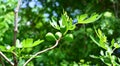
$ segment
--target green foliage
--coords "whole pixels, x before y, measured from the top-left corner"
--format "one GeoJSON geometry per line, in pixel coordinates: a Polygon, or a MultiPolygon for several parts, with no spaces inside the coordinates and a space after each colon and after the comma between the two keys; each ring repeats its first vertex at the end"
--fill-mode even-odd
{"type": "Polygon", "coordinates": [[[29,38],[27,38],[27,39],[22,41],[21,44],[23,48],[28,48],[36,46],[45,41],[43,40],[38,40],[33,42],[33,39],[29,38]]]}
{"type": "MultiPolygon", "coordinates": [[[[29,66],[90,66],[94,65],[99,66],[103,66],[107,65],[112,66],[119,66],[120,61],[119,56],[120,58],[120,54],[118,50],[120,47],[120,36],[119,38],[120,32],[119,28],[120,30],[119,24],[120,26],[120,21],[119,17],[120,13],[119,11],[120,9],[119,0],[79,0],[81,1],[75,0],[29,0],[31,1],[22,0],[22,2],[19,13],[18,26],[18,30],[16,46],[13,46],[13,40],[14,32],[13,34],[14,26],[14,12],[18,0],[0,0],[0,51],[1,51],[12,61],[13,61],[12,54],[14,49],[16,49],[16,51],[15,55],[17,56],[18,62],[18,66],[23,66],[23,65],[28,58],[30,58],[36,53],[49,47],[53,46],[56,40],[61,39],[58,46],[52,50],[39,55],[34,58],[28,65],[29,66]],[[62,14],[60,14],[64,11],[62,10],[67,11],[62,14]],[[32,5],[34,7],[31,7],[31,3],[32,5]],[[48,35],[47,37],[45,36],[48,35]],[[39,40],[42,39],[44,40],[39,40]]],[[[3,62],[5,62],[5,66],[7,65],[9,66],[9,65],[4,59],[3,62]]],[[[0,64],[1,66],[1,61],[0,64]]]]}
{"type": "Polygon", "coordinates": [[[95,39],[94,40],[92,36],[91,35],[91,39],[99,46],[105,49],[106,51],[107,49],[107,37],[104,35],[102,33],[100,29],[99,28],[97,33],[96,31],[96,33],[100,40],[98,44],[97,40],[96,42],[95,39]]]}
{"type": "Polygon", "coordinates": [[[0,49],[0,51],[7,52],[11,52],[16,48],[12,46],[12,47],[8,45],[9,46],[2,46],[1,44],[0,49]]]}
{"type": "Polygon", "coordinates": [[[53,19],[56,17],[53,17],[51,22],[50,23],[54,28],[60,30],[63,35],[65,35],[68,31],[69,30],[74,30],[75,29],[75,25],[73,25],[71,17],[70,19],[66,12],[61,16],[61,19],[59,21],[59,25],[57,24],[57,20],[53,19]]]}
{"type": "Polygon", "coordinates": [[[97,20],[102,16],[95,13],[93,13],[89,18],[88,15],[89,14],[85,14],[78,16],[77,15],[78,23],[83,24],[91,23],[97,20]]]}
{"type": "Polygon", "coordinates": [[[97,56],[99,57],[91,55],[91,57],[100,59],[102,61],[107,65],[110,66],[108,65],[118,66],[119,65],[117,61],[116,60],[120,58],[118,58],[114,55],[113,54],[115,49],[120,48],[120,45],[116,43],[115,44],[115,40],[113,38],[110,45],[107,41],[107,37],[104,35],[103,35],[101,30],[99,28],[98,31],[96,33],[99,38],[99,43],[96,43],[97,41],[94,40],[93,37],[90,38],[99,46],[104,49],[105,49],[105,51],[101,50],[100,52],[101,56],[97,56]]]}

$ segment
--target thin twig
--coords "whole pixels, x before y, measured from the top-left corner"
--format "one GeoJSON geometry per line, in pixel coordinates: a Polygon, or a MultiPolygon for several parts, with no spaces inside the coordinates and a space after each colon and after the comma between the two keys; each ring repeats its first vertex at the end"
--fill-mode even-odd
{"type": "Polygon", "coordinates": [[[55,45],[54,45],[51,47],[38,52],[32,56],[32,57],[27,60],[23,66],[25,66],[34,58],[38,55],[45,52],[54,48],[57,46],[60,40],[59,38],[58,41],[57,39],[55,45]]]}
{"type": "Polygon", "coordinates": [[[113,2],[113,8],[115,13],[115,17],[118,18],[118,3],[117,2],[113,2]]]}
{"type": "Polygon", "coordinates": [[[2,57],[0,57],[0,61],[2,65],[3,66],[5,66],[4,61],[3,62],[2,57]]]}
{"type": "Polygon", "coordinates": [[[7,62],[13,66],[14,66],[14,63],[12,62],[0,51],[0,56],[2,56],[7,62]]]}
{"type": "MultiPolygon", "coordinates": [[[[13,45],[16,46],[16,42],[18,29],[18,14],[21,2],[21,0],[18,0],[18,3],[16,9],[14,11],[15,16],[14,21],[14,34],[13,45]]],[[[13,54],[14,62],[14,66],[17,66],[17,59],[16,55],[13,54]]],[[[16,52],[16,49],[13,51],[16,52]]]]}

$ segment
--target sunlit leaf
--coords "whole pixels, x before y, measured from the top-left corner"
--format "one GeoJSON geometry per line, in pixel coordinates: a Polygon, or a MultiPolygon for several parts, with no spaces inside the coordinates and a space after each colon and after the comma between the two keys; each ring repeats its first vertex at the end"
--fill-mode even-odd
{"type": "Polygon", "coordinates": [[[52,17],[52,21],[50,21],[50,23],[52,26],[53,27],[56,29],[60,30],[60,28],[56,21],[55,21],[54,17],[52,17]]]}
{"type": "Polygon", "coordinates": [[[27,39],[22,41],[22,43],[21,43],[23,48],[30,48],[38,45],[43,42],[45,41],[43,40],[38,40],[34,42],[33,43],[33,39],[29,38],[27,38],[27,39]]]}
{"type": "Polygon", "coordinates": [[[80,22],[84,20],[88,17],[88,14],[82,14],[84,15],[77,16],[78,22],[80,22]]]}
{"type": "Polygon", "coordinates": [[[13,45],[12,47],[8,45],[9,46],[0,46],[0,51],[7,52],[12,52],[15,48],[13,45]]]}
{"type": "Polygon", "coordinates": [[[18,48],[22,48],[22,44],[21,44],[19,39],[17,39],[16,42],[16,47],[18,48]]]}
{"type": "Polygon", "coordinates": [[[6,51],[6,47],[4,46],[0,46],[0,51],[6,51]]]}
{"type": "Polygon", "coordinates": [[[79,17],[77,17],[78,21],[78,23],[83,24],[91,23],[96,21],[97,20],[102,16],[97,14],[93,13],[95,14],[92,14],[89,18],[87,14],[82,15],[79,17]]]}
{"type": "Polygon", "coordinates": [[[113,47],[115,42],[114,38],[113,40],[112,38],[111,45],[110,47],[113,47]]]}
{"type": "Polygon", "coordinates": [[[116,48],[120,48],[120,45],[118,43],[114,43],[114,47],[116,48]]]}
{"type": "Polygon", "coordinates": [[[101,30],[99,28],[97,32],[95,29],[97,35],[99,38],[99,43],[97,42],[96,41],[92,36],[90,36],[93,41],[99,46],[104,49],[107,50],[108,45],[107,44],[107,37],[104,35],[103,35],[101,30]]]}
{"type": "Polygon", "coordinates": [[[68,17],[66,12],[62,15],[61,19],[62,17],[62,24],[67,27],[69,25],[67,23],[69,19],[69,17],[68,17]]]}
{"type": "Polygon", "coordinates": [[[69,19],[68,26],[68,30],[74,30],[75,29],[75,25],[72,24],[72,19],[69,19]]]}
{"type": "Polygon", "coordinates": [[[43,42],[44,42],[44,40],[40,40],[40,39],[36,41],[32,44],[32,47],[36,46],[43,42]]]}
{"type": "Polygon", "coordinates": [[[27,39],[22,41],[22,46],[25,47],[31,47],[33,42],[33,39],[29,38],[27,38],[27,39]]]}

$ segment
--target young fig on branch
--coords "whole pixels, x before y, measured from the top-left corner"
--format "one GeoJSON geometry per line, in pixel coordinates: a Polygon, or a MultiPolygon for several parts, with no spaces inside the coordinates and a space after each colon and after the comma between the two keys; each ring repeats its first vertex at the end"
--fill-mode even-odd
{"type": "Polygon", "coordinates": [[[55,35],[56,39],[60,39],[58,38],[62,37],[62,33],[60,32],[56,32],[55,35]]]}
{"type": "Polygon", "coordinates": [[[73,38],[73,34],[66,34],[64,38],[65,40],[69,42],[73,41],[74,37],[73,38]]]}
{"type": "Polygon", "coordinates": [[[46,34],[45,38],[49,41],[56,41],[57,40],[54,35],[54,34],[50,32],[46,34]]]}

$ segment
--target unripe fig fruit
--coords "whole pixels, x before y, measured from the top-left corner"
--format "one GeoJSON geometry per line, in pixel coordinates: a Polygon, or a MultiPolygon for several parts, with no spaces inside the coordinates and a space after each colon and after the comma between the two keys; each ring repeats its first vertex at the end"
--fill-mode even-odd
{"type": "Polygon", "coordinates": [[[54,34],[50,32],[46,34],[45,38],[49,41],[55,41],[56,39],[54,35],[52,35],[54,34]]]}
{"type": "Polygon", "coordinates": [[[66,34],[64,38],[65,40],[70,42],[73,41],[73,37],[74,39],[73,34],[66,34]]]}
{"type": "Polygon", "coordinates": [[[60,39],[58,38],[62,37],[62,33],[60,32],[56,32],[55,35],[56,39],[60,39]]]}

